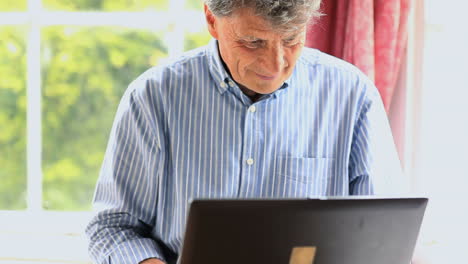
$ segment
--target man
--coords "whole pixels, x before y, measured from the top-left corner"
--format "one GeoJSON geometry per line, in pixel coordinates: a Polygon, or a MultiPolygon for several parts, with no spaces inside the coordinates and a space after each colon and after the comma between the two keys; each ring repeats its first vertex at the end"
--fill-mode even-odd
{"type": "Polygon", "coordinates": [[[374,85],[353,66],[316,50],[303,48],[307,23],[319,16],[320,0],[286,1],[260,0],[253,1],[207,0],[204,7],[209,31],[214,39],[208,46],[190,52],[168,65],[150,69],[131,84],[123,97],[116,116],[95,196],[95,203],[98,213],[88,226],[87,233],[90,239],[90,252],[97,263],[174,263],[181,248],[189,201],[198,198],[269,198],[362,195],[382,193],[386,175],[396,175],[399,166],[382,103],[374,85]]]}

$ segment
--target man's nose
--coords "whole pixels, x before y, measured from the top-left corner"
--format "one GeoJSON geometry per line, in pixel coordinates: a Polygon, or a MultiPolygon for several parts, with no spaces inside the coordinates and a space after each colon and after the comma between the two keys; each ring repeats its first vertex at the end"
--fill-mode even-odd
{"type": "Polygon", "coordinates": [[[267,54],[265,54],[266,58],[265,58],[267,70],[271,73],[276,73],[274,74],[281,72],[286,65],[285,55],[284,51],[282,47],[272,47],[267,54]]]}

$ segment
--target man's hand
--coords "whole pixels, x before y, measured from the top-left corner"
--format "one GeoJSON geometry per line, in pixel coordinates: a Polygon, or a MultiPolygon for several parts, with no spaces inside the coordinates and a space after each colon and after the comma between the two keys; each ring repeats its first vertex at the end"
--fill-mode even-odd
{"type": "Polygon", "coordinates": [[[158,259],[154,258],[149,258],[151,259],[147,259],[139,263],[142,264],[166,264],[166,263],[158,259]]]}

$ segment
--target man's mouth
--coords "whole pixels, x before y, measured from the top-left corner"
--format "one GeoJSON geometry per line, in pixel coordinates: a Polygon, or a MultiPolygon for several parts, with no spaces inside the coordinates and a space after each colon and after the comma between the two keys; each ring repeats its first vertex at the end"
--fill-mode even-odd
{"type": "Polygon", "coordinates": [[[270,80],[274,80],[277,76],[278,75],[269,76],[263,75],[256,73],[256,74],[260,79],[270,81],[270,80]]]}

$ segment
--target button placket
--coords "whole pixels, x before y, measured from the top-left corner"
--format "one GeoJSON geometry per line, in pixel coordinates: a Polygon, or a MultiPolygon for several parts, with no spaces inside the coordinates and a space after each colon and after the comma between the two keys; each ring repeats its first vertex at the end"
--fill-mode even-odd
{"type": "Polygon", "coordinates": [[[255,122],[256,118],[254,114],[258,109],[255,105],[251,105],[246,109],[245,120],[245,126],[243,156],[243,160],[241,182],[239,187],[239,191],[240,195],[247,195],[250,191],[251,186],[255,183],[255,176],[256,167],[255,169],[256,159],[256,153],[254,153],[255,145],[257,144],[256,139],[256,134],[255,129],[256,125],[255,122]]]}
{"type": "Polygon", "coordinates": [[[255,132],[255,126],[254,117],[250,115],[256,112],[256,107],[253,105],[251,105],[248,109],[247,117],[248,121],[251,125],[249,126],[252,133],[249,134],[250,140],[248,141],[252,142],[250,146],[248,146],[249,151],[248,152],[246,155],[246,159],[247,158],[245,161],[246,163],[249,167],[253,165],[254,164],[254,160],[252,156],[253,143],[255,135],[254,130],[255,132]]]}

